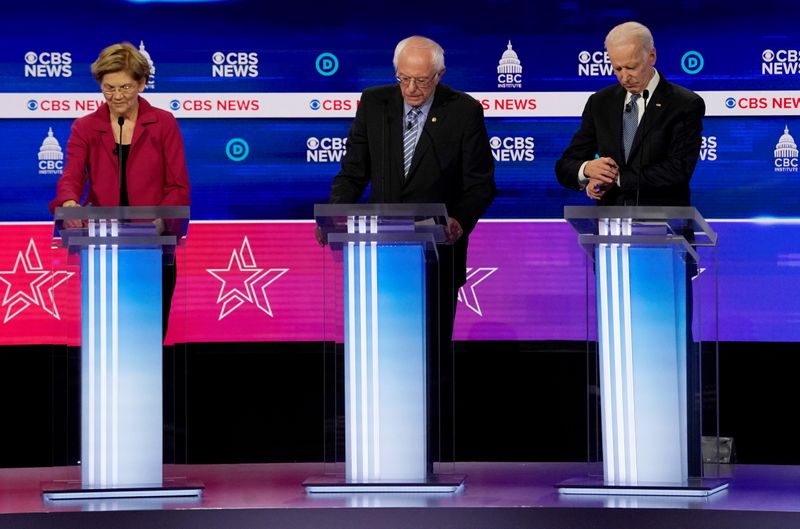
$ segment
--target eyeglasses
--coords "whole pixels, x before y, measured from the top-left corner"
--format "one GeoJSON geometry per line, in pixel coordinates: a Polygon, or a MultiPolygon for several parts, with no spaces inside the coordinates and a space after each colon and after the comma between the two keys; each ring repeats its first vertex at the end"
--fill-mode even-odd
{"type": "Polygon", "coordinates": [[[114,87],[109,85],[102,85],[102,91],[105,95],[109,96],[113,96],[118,92],[124,95],[129,95],[137,88],[137,84],[131,83],[127,83],[118,87],[114,87]]]}
{"type": "Polygon", "coordinates": [[[438,74],[438,72],[431,75],[433,76],[420,78],[421,77],[412,77],[401,75],[396,75],[395,79],[400,85],[404,86],[408,86],[411,84],[412,80],[416,86],[423,89],[428,87],[433,84],[434,80],[438,74]]]}

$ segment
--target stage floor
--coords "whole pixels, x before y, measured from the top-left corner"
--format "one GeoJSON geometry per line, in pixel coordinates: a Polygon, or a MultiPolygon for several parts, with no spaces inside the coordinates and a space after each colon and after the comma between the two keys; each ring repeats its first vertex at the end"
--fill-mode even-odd
{"type": "Polygon", "coordinates": [[[55,481],[79,480],[79,467],[0,469],[0,527],[29,528],[180,528],[227,529],[273,527],[292,528],[484,528],[649,528],[800,528],[800,466],[714,466],[707,475],[730,478],[730,488],[707,498],[612,496],[560,496],[555,485],[567,479],[600,475],[601,467],[595,464],[565,463],[459,463],[441,466],[440,472],[467,474],[465,485],[458,493],[355,493],[307,494],[301,484],[306,478],[341,469],[333,465],[304,463],[298,464],[198,465],[165,466],[164,476],[202,482],[205,487],[202,498],[179,500],[172,499],[84,500],[45,502],[40,495],[43,488],[55,481]]]}

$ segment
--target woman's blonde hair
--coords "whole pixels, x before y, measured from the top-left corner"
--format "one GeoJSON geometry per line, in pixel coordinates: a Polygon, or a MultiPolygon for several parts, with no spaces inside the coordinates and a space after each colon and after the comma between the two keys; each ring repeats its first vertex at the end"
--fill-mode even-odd
{"type": "Polygon", "coordinates": [[[129,42],[124,42],[111,45],[102,50],[97,59],[91,66],[91,71],[93,76],[99,84],[105,75],[110,73],[123,72],[130,74],[133,79],[138,82],[148,78],[151,72],[150,66],[146,58],[129,42]]]}

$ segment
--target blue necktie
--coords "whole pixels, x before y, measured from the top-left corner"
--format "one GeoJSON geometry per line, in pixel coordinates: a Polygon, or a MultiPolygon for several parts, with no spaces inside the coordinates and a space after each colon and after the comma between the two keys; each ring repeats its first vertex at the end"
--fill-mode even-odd
{"type": "Polygon", "coordinates": [[[419,116],[423,113],[418,107],[414,107],[407,113],[407,119],[404,125],[405,130],[404,131],[404,176],[408,175],[416,144],[419,122],[419,116]]]}
{"type": "Polygon", "coordinates": [[[638,125],[638,108],[637,101],[641,94],[632,94],[630,99],[629,106],[627,104],[623,115],[623,141],[625,160],[627,162],[636,132],[638,125]]]}

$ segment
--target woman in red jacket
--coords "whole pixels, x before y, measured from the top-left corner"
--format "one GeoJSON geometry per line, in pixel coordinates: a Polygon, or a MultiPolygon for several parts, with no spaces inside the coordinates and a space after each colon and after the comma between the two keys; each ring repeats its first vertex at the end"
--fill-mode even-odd
{"type": "MultiPolygon", "coordinates": [[[[150,63],[131,43],[124,42],[106,47],[91,66],[92,75],[99,84],[106,101],[98,110],[75,121],[67,143],[66,164],[62,175],[57,184],[57,195],[49,204],[51,212],[57,207],[78,207],[82,204],[105,207],[128,206],[181,206],[190,204],[190,190],[182,137],[175,118],[171,113],[152,107],[141,95],[151,72],[150,63]]],[[[175,266],[165,266],[162,272],[163,314],[163,331],[165,334],[176,274],[175,266]]],[[[80,221],[65,221],[66,227],[80,227],[80,221]]]]}
{"type": "Polygon", "coordinates": [[[91,66],[92,74],[99,84],[106,101],[98,110],[75,121],[67,144],[66,165],[57,185],[57,195],[50,203],[51,212],[57,206],[79,206],[81,202],[96,206],[173,206],[190,204],[189,184],[182,138],[175,117],[170,113],[152,106],[139,95],[144,89],[150,73],[150,66],[146,58],[132,45],[127,42],[106,47],[91,66]]]}

